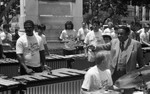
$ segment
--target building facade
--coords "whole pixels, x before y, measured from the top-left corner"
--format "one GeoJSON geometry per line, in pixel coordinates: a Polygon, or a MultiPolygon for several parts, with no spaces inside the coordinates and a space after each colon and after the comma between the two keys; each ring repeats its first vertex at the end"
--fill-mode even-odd
{"type": "Polygon", "coordinates": [[[141,24],[146,22],[147,24],[150,20],[150,8],[149,7],[141,6],[136,6],[128,5],[128,10],[129,14],[128,17],[124,17],[121,19],[128,21],[126,22],[131,23],[133,20],[133,23],[136,19],[136,21],[140,21],[141,23],[141,24]]]}

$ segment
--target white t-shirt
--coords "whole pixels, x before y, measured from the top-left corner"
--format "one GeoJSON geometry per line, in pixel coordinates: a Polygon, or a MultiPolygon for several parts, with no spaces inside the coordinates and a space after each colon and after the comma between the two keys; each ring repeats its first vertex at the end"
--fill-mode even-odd
{"type": "Polygon", "coordinates": [[[141,29],[140,38],[141,43],[143,41],[144,41],[148,43],[150,43],[150,39],[149,41],[150,37],[149,39],[150,35],[149,37],[150,32],[145,32],[145,30],[143,29],[141,29]]]}
{"type": "MultiPolygon", "coordinates": [[[[104,40],[102,36],[102,32],[100,31],[97,32],[91,31],[86,35],[84,42],[86,45],[96,45],[94,46],[105,43],[104,40]]],[[[87,53],[86,53],[88,56],[88,61],[90,62],[94,62],[95,61],[95,57],[94,59],[95,55],[89,48],[87,53]]]]}
{"type": "Polygon", "coordinates": [[[104,88],[108,86],[112,86],[113,84],[111,76],[111,71],[108,69],[104,70],[106,71],[102,71],[99,69],[98,68],[96,64],[95,66],[91,67],[87,72],[84,77],[84,79],[83,83],[81,87],[88,90],[89,92],[98,90],[102,88],[104,88]]]}
{"type": "Polygon", "coordinates": [[[84,28],[80,28],[78,31],[77,36],[80,40],[84,40],[86,36],[89,31],[87,28],[83,29],[84,28]]]}
{"type": "Polygon", "coordinates": [[[43,42],[41,37],[34,34],[33,36],[28,36],[26,34],[22,35],[17,41],[16,46],[16,53],[19,54],[23,54],[25,60],[25,64],[32,67],[37,67],[41,66],[40,59],[40,55],[39,51],[44,50],[43,42]]]}
{"type": "Polygon", "coordinates": [[[43,41],[43,44],[47,44],[46,37],[43,33],[41,36],[41,37],[43,41]]]}
{"type": "Polygon", "coordinates": [[[95,32],[94,31],[90,31],[86,36],[84,42],[84,43],[88,45],[95,44],[93,45],[103,44],[104,42],[102,35],[102,32],[101,31],[95,32]]]}
{"type": "Polygon", "coordinates": [[[60,39],[64,40],[62,41],[66,41],[65,44],[65,48],[70,49],[74,49],[74,46],[76,43],[75,39],[77,38],[77,34],[76,30],[72,29],[74,30],[63,30],[60,36],[60,39]]]}

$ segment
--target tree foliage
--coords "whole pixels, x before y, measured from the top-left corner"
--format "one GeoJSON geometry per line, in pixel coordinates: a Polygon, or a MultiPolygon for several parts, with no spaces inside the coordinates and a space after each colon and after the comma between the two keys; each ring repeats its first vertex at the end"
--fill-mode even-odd
{"type": "MultiPolygon", "coordinates": [[[[92,14],[92,17],[96,17],[104,23],[108,18],[112,18],[118,16],[118,17],[120,16],[127,17],[128,15],[128,6],[129,4],[141,6],[150,6],[150,0],[83,0],[83,14],[90,15],[90,18],[92,14]],[[93,11],[91,12],[91,14],[89,10],[93,11]]],[[[93,18],[89,19],[90,20],[93,18]]]]}
{"type": "Polygon", "coordinates": [[[92,12],[90,15],[93,15],[91,16],[96,17],[104,23],[108,18],[112,18],[114,15],[123,16],[127,16],[128,14],[127,9],[127,1],[121,0],[86,0],[86,1],[84,0],[83,7],[83,14],[89,13],[90,8],[92,12]],[[125,1],[126,3],[124,3],[125,1]]]}

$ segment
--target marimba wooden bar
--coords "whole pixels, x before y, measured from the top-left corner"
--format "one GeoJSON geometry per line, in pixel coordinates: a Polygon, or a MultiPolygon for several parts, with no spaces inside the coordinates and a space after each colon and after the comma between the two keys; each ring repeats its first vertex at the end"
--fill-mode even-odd
{"type": "MultiPolygon", "coordinates": [[[[85,58],[84,59],[84,54],[69,55],[65,56],[58,55],[54,54],[50,54],[52,55],[46,56],[46,60],[45,64],[52,68],[52,69],[67,68],[68,68],[68,62],[66,62],[70,59],[74,58],[75,60],[74,64],[73,62],[72,64],[72,68],[78,69],[82,69],[81,70],[85,68],[88,68],[89,67],[87,62],[85,58]]],[[[7,59],[0,59],[0,74],[2,74],[6,75],[10,77],[17,76],[19,74],[18,71],[19,67],[19,63],[18,60],[13,59],[9,58],[5,58],[7,59]]]]}
{"type": "Polygon", "coordinates": [[[84,77],[84,73],[85,75],[86,71],[84,71],[74,69],[62,68],[60,69],[52,70],[52,74],[47,73],[49,72],[36,73],[32,75],[26,75],[13,77],[14,79],[19,80],[26,80],[27,84],[27,88],[26,92],[25,90],[26,94],[80,94],[81,85],[84,77]]]}
{"type": "Polygon", "coordinates": [[[4,79],[0,78],[0,94],[14,94],[19,93],[17,92],[21,89],[20,86],[21,86],[20,82],[15,81],[7,79],[4,79]],[[15,90],[16,90],[16,92],[12,92],[15,90]]]}
{"type": "MultiPolygon", "coordinates": [[[[9,77],[17,76],[19,74],[18,71],[19,67],[19,63],[18,60],[13,59],[9,58],[5,58],[7,59],[0,59],[0,74],[3,74],[8,76],[9,77]]],[[[67,68],[67,59],[65,58],[63,58],[59,55],[51,55],[47,57],[46,56],[46,60],[45,64],[49,66],[53,69],[66,68],[67,68]]]]}

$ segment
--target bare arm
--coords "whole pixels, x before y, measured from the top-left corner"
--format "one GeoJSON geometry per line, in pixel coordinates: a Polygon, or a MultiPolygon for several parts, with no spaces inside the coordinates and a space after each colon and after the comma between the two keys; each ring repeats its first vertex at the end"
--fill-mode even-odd
{"type": "Polygon", "coordinates": [[[25,70],[26,70],[27,74],[29,74],[33,73],[33,70],[28,68],[25,64],[25,60],[24,59],[23,54],[17,54],[18,60],[21,65],[21,67],[22,65],[25,70]]]}
{"type": "Polygon", "coordinates": [[[46,51],[42,50],[40,52],[40,58],[41,62],[40,60],[42,66],[44,66],[45,62],[45,52],[46,51]]]}
{"type": "Polygon", "coordinates": [[[145,40],[141,40],[142,44],[144,44],[150,47],[150,44],[149,43],[144,41],[145,40]]]}
{"type": "Polygon", "coordinates": [[[49,56],[49,52],[47,44],[44,44],[44,48],[47,56],[48,54],[49,56]]]}
{"type": "Polygon", "coordinates": [[[86,57],[88,54],[88,50],[87,46],[89,45],[85,44],[84,45],[84,50],[86,57]]]}

